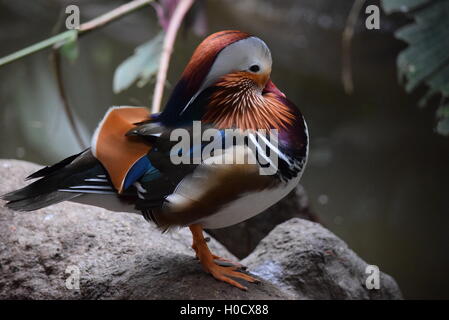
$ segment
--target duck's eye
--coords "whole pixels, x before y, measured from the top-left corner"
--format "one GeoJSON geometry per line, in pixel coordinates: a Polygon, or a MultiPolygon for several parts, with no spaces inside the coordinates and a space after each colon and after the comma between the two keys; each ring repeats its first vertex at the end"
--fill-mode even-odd
{"type": "Polygon", "coordinates": [[[261,68],[257,65],[253,65],[248,69],[252,72],[258,72],[260,69],[261,68]]]}

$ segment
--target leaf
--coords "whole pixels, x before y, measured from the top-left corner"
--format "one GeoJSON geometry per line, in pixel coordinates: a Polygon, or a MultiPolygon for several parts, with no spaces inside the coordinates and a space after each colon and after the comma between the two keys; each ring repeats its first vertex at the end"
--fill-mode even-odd
{"type": "Polygon", "coordinates": [[[114,93],[118,93],[130,87],[133,83],[137,81],[137,85],[140,87],[144,86],[157,72],[162,51],[164,33],[162,30],[158,35],[151,40],[141,45],[136,48],[134,54],[122,62],[115,71],[113,83],[113,89],[114,93]]]}
{"type": "Polygon", "coordinates": [[[389,14],[393,12],[408,12],[424,4],[430,0],[382,0],[382,6],[384,10],[387,14],[389,14]]]}
{"type": "Polygon", "coordinates": [[[60,51],[62,55],[72,62],[76,60],[78,58],[79,52],[77,43],[78,35],[78,31],[76,30],[71,30],[72,32],[67,39],[66,39],[64,44],[60,47],[60,51]]]}
{"type": "MultiPolygon", "coordinates": [[[[440,93],[443,103],[449,96],[449,20],[449,0],[432,1],[424,0],[382,0],[383,9],[388,13],[399,11],[408,12],[415,21],[396,31],[395,36],[410,45],[398,55],[397,64],[399,80],[404,82],[404,85],[407,92],[411,92],[419,86],[424,84],[428,86],[428,90],[418,103],[419,107],[424,107],[432,96],[440,93]]],[[[442,116],[437,114],[439,121],[437,125],[437,132],[447,135],[449,116],[447,115],[442,116]]],[[[438,113],[442,113],[442,110],[447,107],[439,107],[438,113]]]]}
{"type": "Polygon", "coordinates": [[[419,11],[414,16],[416,22],[398,30],[395,35],[397,38],[409,43],[409,47],[400,53],[397,60],[400,77],[404,76],[407,81],[406,90],[410,92],[425,81],[431,88],[435,81],[427,81],[431,75],[446,78],[446,76],[437,73],[448,71],[445,67],[449,61],[449,30],[449,21],[447,17],[449,14],[449,1],[444,1],[436,5],[430,5],[419,11]]]}
{"type": "Polygon", "coordinates": [[[449,136],[449,104],[441,106],[440,106],[437,111],[437,116],[439,120],[437,124],[436,131],[441,134],[447,136],[449,136]]]}
{"type": "Polygon", "coordinates": [[[442,106],[440,106],[437,112],[437,116],[439,120],[437,124],[436,131],[441,134],[447,136],[449,136],[449,104],[442,106]]]}
{"type": "Polygon", "coordinates": [[[441,118],[445,118],[443,117],[449,118],[449,103],[448,105],[440,106],[438,110],[437,111],[437,116],[441,118]]]}

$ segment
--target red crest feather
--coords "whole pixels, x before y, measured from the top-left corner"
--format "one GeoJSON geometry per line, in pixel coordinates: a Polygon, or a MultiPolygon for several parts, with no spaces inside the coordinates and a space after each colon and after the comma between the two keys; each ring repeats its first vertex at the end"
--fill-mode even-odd
{"type": "Polygon", "coordinates": [[[245,39],[251,36],[250,34],[235,30],[227,30],[212,34],[203,40],[196,49],[193,54],[181,77],[181,79],[187,80],[187,90],[193,94],[198,90],[212,66],[219,52],[229,45],[237,41],[245,39]]]}

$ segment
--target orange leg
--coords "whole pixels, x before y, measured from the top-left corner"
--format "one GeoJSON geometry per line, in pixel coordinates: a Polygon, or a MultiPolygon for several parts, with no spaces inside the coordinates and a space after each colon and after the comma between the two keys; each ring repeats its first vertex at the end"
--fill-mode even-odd
{"type": "Polygon", "coordinates": [[[202,265],[204,270],[209,273],[218,280],[226,282],[243,290],[247,290],[247,288],[236,281],[230,278],[230,277],[243,279],[249,282],[258,282],[258,280],[248,275],[238,271],[235,271],[240,267],[236,266],[226,267],[218,265],[214,260],[215,259],[223,261],[227,261],[224,259],[219,257],[212,254],[209,249],[203,235],[203,230],[201,226],[197,224],[189,226],[193,236],[193,244],[192,246],[196,252],[197,256],[200,261],[202,265]]]}
{"type": "MultiPolygon", "coordinates": [[[[214,254],[212,254],[213,260],[220,262],[224,262],[224,264],[229,266],[230,265],[235,267],[239,269],[246,270],[247,268],[247,267],[237,262],[218,256],[214,254]]],[[[199,259],[198,255],[198,251],[197,246],[194,241],[192,244],[192,248],[193,248],[196,254],[196,259],[199,259]]],[[[209,240],[205,239],[206,242],[209,242],[207,241],[209,240]]]]}

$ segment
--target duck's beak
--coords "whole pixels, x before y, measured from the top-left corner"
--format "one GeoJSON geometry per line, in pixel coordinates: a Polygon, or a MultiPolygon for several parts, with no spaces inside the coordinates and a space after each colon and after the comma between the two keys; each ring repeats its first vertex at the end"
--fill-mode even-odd
{"type": "Polygon", "coordinates": [[[262,93],[264,94],[268,93],[272,93],[278,96],[280,96],[284,98],[286,97],[284,93],[279,90],[276,86],[271,80],[272,79],[268,79],[262,93]]]}

